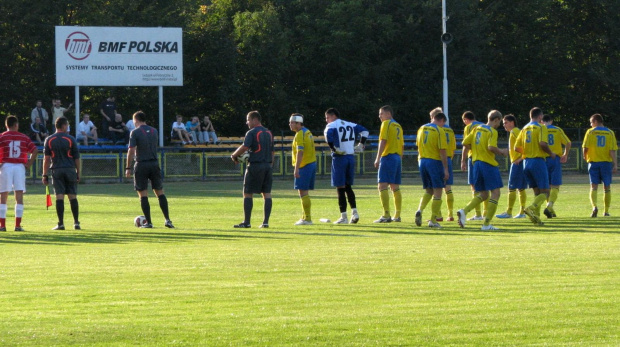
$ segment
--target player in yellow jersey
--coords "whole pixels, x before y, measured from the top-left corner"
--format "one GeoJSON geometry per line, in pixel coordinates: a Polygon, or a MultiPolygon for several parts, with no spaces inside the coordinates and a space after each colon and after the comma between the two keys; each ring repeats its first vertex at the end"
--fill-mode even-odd
{"type": "MultiPolygon", "coordinates": [[[[462,120],[465,125],[464,129],[463,138],[465,138],[478,126],[485,123],[480,122],[475,119],[475,115],[472,111],[467,111],[462,114],[462,120]]],[[[473,162],[471,158],[471,151],[468,156],[462,156],[461,161],[461,168],[463,171],[467,170],[468,174],[468,184],[470,184],[473,196],[477,196],[476,195],[474,184],[474,177],[473,162]]],[[[470,220],[483,220],[482,212],[480,206],[476,205],[475,214],[470,220]]]]}
{"type": "Polygon", "coordinates": [[[509,173],[508,186],[509,189],[507,210],[504,213],[496,215],[497,218],[513,218],[517,219],[527,217],[524,213],[526,198],[526,194],[527,182],[523,170],[523,158],[521,153],[515,151],[514,147],[517,138],[521,130],[517,126],[517,122],[515,116],[511,114],[504,116],[503,121],[504,128],[509,134],[509,147],[508,147],[511,164],[509,173]],[[516,216],[512,217],[512,212],[517,196],[517,190],[519,195],[520,211],[516,216]]]}
{"type": "Polygon", "coordinates": [[[401,222],[401,216],[402,196],[399,187],[401,183],[402,161],[402,157],[404,149],[404,140],[402,127],[393,118],[393,110],[391,106],[387,105],[379,108],[379,117],[382,122],[380,130],[378,151],[374,165],[378,170],[378,187],[381,203],[384,213],[379,219],[373,222],[377,223],[401,222]],[[391,218],[390,212],[389,201],[388,184],[392,191],[395,209],[394,218],[391,218]]]}
{"type": "Polygon", "coordinates": [[[547,199],[549,195],[549,176],[547,170],[545,159],[548,154],[553,160],[557,156],[550,149],[548,143],[548,135],[546,126],[540,123],[543,116],[542,110],[535,106],[530,112],[530,122],[524,126],[517,138],[515,146],[515,150],[523,155],[524,159],[524,172],[529,186],[534,190],[535,196],[533,203],[524,210],[524,212],[534,224],[543,225],[540,219],[540,209],[542,205],[547,199]]]}
{"type": "Polygon", "coordinates": [[[567,162],[571,146],[571,142],[562,129],[554,125],[553,124],[553,119],[551,115],[545,114],[542,119],[542,123],[547,127],[548,137],[548,144],[551,151],[556,155],[555,159],[551,159],[551,157],[546,157],[546,162],[549,176],[550,192],[547,205],[543,212],[547,218],[557,217],[553,206],[558,197],[559,189],[562,184],[562,164],[567,162]]]}
{"type": "Polygon", "coordinates": [[[609,216],[609,208],[611,201],[611,193],[612,173],[617,173],[618,169],[617,158],[617,140],[614,132],[604,126],[601,114],[595,114],[590,117],[591,128],[586,132],[582,147],[584,160],[588,162],[588,169],[591,185],[590,198],[593,209],[590,217],[597,217],[598,212],[597,201],[598,185],[602,182],[604,185],[604,216],[609,216]]]}
{"type": "MultiPolygon", "coordinates": [[[[416,140],[418,151],[419,166],[420,174],[426,194],[432,195],[432,213],[428,226],[432,228],[441,228],[436,219],[441,213],[441,199],[442,191],[449,176],[446,152],[447,143],[443,126],[448,118],[442,113],[438,113],[433,118],[432,122],[424,125],[418,130],[416,140]]],[[[415,216],[415,222],[417,226],[421,226],[422,220],[422,210],[418,209],[415,216]]]]}
{"type": "MultiPolygon", "coordinates": [[[[453,164],[452,162],[454,153],[456,149],[456,141],[453,129],[449,127],[445,122],[443,128],[445,133],[447,142],[446,154],[449,174],[449,178],[446,182],[444,189],[446,200],[446,204],[448,211],[448,221],[454,221],[453,212],[454,200],[454,196],[451,188],[453,184],[454,175],[453,174],[453,164]]],[[[427,204],[431,201],[432,195],[424,194],[421,200],[419,210],[424,210],[427,204]]],[[[441,107],[438,107],[430,111],[430,120],[432,120],[435,114],[443,112],[441,107]]],[[[444,221],[441,213],[437,220],[439,222],[444,221]]]]}
{"type": "Polygon", "coordinates": [[[312,133],[303,125],[304,120],[301,114],[295,113],[290,116],[289,125],[290,129],[296,133],[292,145],[292,164],[294,167],[294,189],[298,190],[301,201],[303,214],[301,219],[294,224],[296,225],[312,225],[311,210],[311,202],[309,194],[309,190],[313,190],[315,181],[316,167],[315,145],[312,133]]]}
{"type": "Polygon", "coordinates": [[[488,121],[486,125],[481,125],[475,128],[463,141],[463,156],[472,151],[471,157],[474,164],[474,185],[476,194],[466,207],[457,211],[458,222],[461,227],[464,227],[466,222],[466,214],[484,201],[488,199],[488,209],[481,230],[499,230],[490,223],[496,211],[503,184],[501,176],[495,156],[498,155],[508,155],[508,149],[498,149],[497,144],[498,135],[497,130],[502,121],[502,114],[496,110],[491,110],[488,115],[488,121]]]}

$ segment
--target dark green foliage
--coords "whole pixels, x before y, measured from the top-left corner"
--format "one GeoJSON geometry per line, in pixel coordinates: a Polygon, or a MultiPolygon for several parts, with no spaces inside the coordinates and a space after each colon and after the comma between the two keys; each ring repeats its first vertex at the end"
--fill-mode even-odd
{"type": "MultiPolygon", "coordinates": [[[[246,112],[256,108],[264,115],[266,125],[275,130],[286,130],[288,116],[293,112],[303,113],[310,129],[321,129],[324,123],[323,112],[329,107],[339,108],[344,117],[373,129],[378,128],[377,109],[384,104],[393,104],[398,119],[406,129],[414,129],[427,120],[429,110],[442,104],[441,1],[371,0],[157,0],[99,0],[84,2],[3,0],[0,5],[3,17],[0,23],[0,79],[0,114],[15,113],[25,120],[36,99],[43,99],[47,108],[52,97],[59,97],[65,106],[74,100],[73,87],[55,87],[54,44],[54,25],[111,26],[174,26],[184,28],[184,87],[165,88],[165,124],[171,123],[176,112],[185,116],[211,114],[217,129],[223,135],[240,135],[245,131],[244,120],[246,112]]],[[[587,116],[597,112],[605,114],[607,125],[620,126],[614,119],[619,114],[620,76],[620,3],[612,0],[448,1],[447,5],[449,18],[448,29],[456,38],[448,48],[451,125],[461,129],[460,113],[472,109],[481,119],[491,109],[515,114],[523,123],[531,106],[538,106],[555,115],[558,124],[565,127],[587,127],[587,116]]],[[[155,88],[89,88],[82,88],[82,111],[94,114],[97,122],[99,104],[109,93],[116,94],[120,110],[126,117],[137,109],[143,109],[155,120],[157,109],[157,92],[155,88]]]]}

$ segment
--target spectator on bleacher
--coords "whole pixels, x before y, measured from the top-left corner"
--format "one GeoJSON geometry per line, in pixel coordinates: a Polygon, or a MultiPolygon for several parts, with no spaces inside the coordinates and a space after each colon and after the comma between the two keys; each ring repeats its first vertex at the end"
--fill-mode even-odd
{"type": "Polygon", "coordinates": [[[129,138],[129,132],[125,124],[122,120],[122,114],[116,113],[114,120],[110,124],[108,129],[110,138],[114,144],[116,144],[121,141],[123,145],[127,145],[129,138]]]}
{"type": "Polygon", "coordinates": [[[101,136],[107,138],[108,136],[108,131],[110,123],[115,119],[116,111],[115,96],[109,96],[106,100],[101,103],[100,109],[100,113],[102,116],[102,126],[101,136]]]}
{"type": "Polygon", "coordinates": [[[40,118],[41,120],[42,125],[46,128],[46,133],[48,133],[47,128],[47,121],[49,120],[49,116],[47,111],[42,107],[42,101],[37,99],[36,106],[32,111],[31,114],[32,125],[35,121],[35,118],[40,118]]]}
{"type": "Polygon", "coordinates": [[[185,145],[192,142],[191,141],[189,134],[186,129],[185,125],[183,122],[183,118],[181,115],[177,115],[176,118],[176,122],[173,123],[171,133],[171,137],[174,141],[174,139],[181,140],[183,144],[184,145],[185,145]]]}
{"type": "Polygon", "coordinates": [[[37,117],[33,118],[33,122],[30,127],[31,132],[30,136],[31,140],[36,142],[38,144],[42,144],[45,139],[49,134],[47,130],[41,121],[41,118],[37,117]]]}
{"type": "Polygon", "coordinates": [[[200,130],[201,125],[198,117],[197,116],[193,116],[190,121],[187,121],[185,126],[187,131],[191,136],[191,137],[195,146],[198,142],[202,143],[203,142],[202,138],[202,134],[200,130]]]}
{"type": "Polygon", "coordinates": [[[61,106],[61,100],[59,99],[54,99],[52,100],[53,104],[52,111],[54,125],[56,120],[57,119],[61,117],[65,117],[65,113],[69,111],[73,105],[73,103],[69,104],[68,108],[65,108],[61,106]]]}
{"type": "Polygon", "coordinates": [[[90,138],[94,140],[96,145],[98,145],[98,136],[96,127],[90,119],[89,114],[84,114],[82,122],[79,123],[77,129],[77,136],[76,138],[78,142],[81,140],[86,147],[88,144],[88,139],[90,138]]]}
{"type": "Polygon", "coordinates": [[[201,125],[202,136],[205,143],[206,144],[210,143],[209,142],[211,138],[213,144],[218,144],[219,142],[212,123],[209,116],[204,116],[201,125]]]}

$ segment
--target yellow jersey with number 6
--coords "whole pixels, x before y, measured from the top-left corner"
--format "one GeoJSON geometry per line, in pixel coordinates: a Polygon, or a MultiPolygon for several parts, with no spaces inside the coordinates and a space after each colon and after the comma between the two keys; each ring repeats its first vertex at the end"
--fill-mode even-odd
{"type": "Polygon", "coordinates": [[[488,149],[490,147],[497,147],[497,141],[498,135],[497,130],[490,126],[486,125],[480,125],[470,134],[463,140],[463,145],[469,145],[472,153],[472,162],[482,161],[494,166],[498,166],[498,163],[495,158],[495,154],[488,149]]]}

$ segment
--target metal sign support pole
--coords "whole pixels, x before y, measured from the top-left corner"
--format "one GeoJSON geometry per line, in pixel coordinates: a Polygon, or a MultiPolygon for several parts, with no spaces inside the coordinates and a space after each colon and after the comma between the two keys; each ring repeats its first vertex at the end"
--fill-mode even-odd
{"type": "Polygon", "coordinates": [[[164,140],[164,127],[163,120],[164,116],[163,97],[163,86],[159,86],[158,89],[159,95],[158,100],[159,98],[159,147],[163,147],[164,143],[163,138],[164,140]]]}

